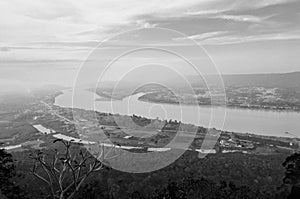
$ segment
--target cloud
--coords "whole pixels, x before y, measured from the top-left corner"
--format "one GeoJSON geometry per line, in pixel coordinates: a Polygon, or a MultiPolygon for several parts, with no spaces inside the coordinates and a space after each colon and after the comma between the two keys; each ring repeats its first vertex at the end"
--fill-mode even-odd
{"type": "Polygon", "coordinates": [[[157,24],[152,24],[148,22],[141,20],[137,20],[136,23],[137,27],[140,28],[153,28],[157,26],[157,24]]]}
{"type": "Polygon", "coordinates": [[[89,60],[72,59],[41,59],[28,60],[30,59],[2,59],[0,62],[0,64],[15,63],[61,63],[78,62],[82,62],[80,63],[87,61],[91,61],[89,60]]]}
{"type": "MultiPolygon", "coordinates": [[[[174,38],[174,40],[194,39],[202,44],[214,45],[240,43],[270,40],[284,40],[299,39],[297,32],[300,28],[297,24],[299,1],[295,0],[217,0],[152,0],[147,2],[140,0],[127,0],[125,4],[117,0],[103,0],[99,1],[89,0],[85,1],[75,0],[55,0],[51,1],[37,0],[12,0],[8,1],[0,1],[0,31],[1,53],[1,59],[15,58],[19,64],[23,61],[27,63],[37,61],[67,62],[74,61],[87,55],[87,51],[98,45],[102,41],[124,31],[136,28],[148,28],[159,27],[172,29],[186,34],[187,38],[174,38]]],[[[161,40],[158,34],[153,42],[158,45],[161,40]]],[[[122,48],[122,45],[129,45],[121,43],[109,48],[122,48]]],[[[142,38],[138,41],[131,41],[133,45],[146,39],[142,38]]],[[[161,45],[172,45],[172,43],[161,43],[161,45]]],[[[184,45],[183,41],[175,45],[184,45]]]]}
{"type": "Polygon", "coordinates": [[[222,19],[235,21],[240,22],[246,22],[259,23],[263,21],[264,19],[265,18],[255,16],[247,15],[220,15],[212,17],[212,18],[218,19],[222,19]]]}
{"type": "MultiPolygon", "coordinates": [[[[294,2],[298,0],[256,0],[255,7],[256,8],[260,8],[274,5],[287,4],[285,3],[294,2]]],[[[252,2],[247,1],[251,4],[252,2]]]]}
{"type": "Polygon", "coordinates": [[[249,10],[254,10],[272,6],[286,4],[290,2],[294,2],[298,0],[253,0],[249,1],[241,0],[228,0],[224,1],[220,0],[213,0],[211,1],[206,1],[205,0],[206,4],[200,4],[200,5],[190,9],[183,13],[184,15],[189,16],[211,16],[227,12],[235,12],[249,10]]]}
{"type": "Polygon", "coordinates": [[[60,19],[68,21],[73,22],[73,23],[80,22],[82,17],[79,8],[76,7],[72,4],[67,1],[61,0],[53,0],[49,1],[37,0],[34,1],[28,0],[25,5],[23,5],[21,9],[17,9],[26,16],[39,20],[58,20],[60,19]]]}
{"type": "Polygon", "coordinates": [[[213,32],[208,32],[200,34],[192,35],[187,37],[175,38],[174,37],[175,42],[177,40],[187,40],[185,39],[199,40],[197,41],[201,40],[201,41],[209,38],[214,37],[228,33],[228,31],[215,31],[213,32]]]}
{"type": "Polygon", "coordinates": [[[56,48],[59,47],[66,48],[71,47],[69,48],[79,47],[92,48],[96,46],[101,42],[97,40],[91,40],[89,41],[42,41],[36,42],[24,43],[25,45],[35,47],[35,46],[46,47],[52,47],[56,48]]]}
{"type": "Polygon", "coordinates": [[[11,49],[9,47],[3,46],[4,47],[0,47],[0,51],[3,52],[9,52],[11,49]]]}
{"type": "Polygon", "coordinates": [[[226,1],[220,0],[191,0],[187,1],[183,0],[153,0],[145,2],[140,0],[127,0],[126,3],[121,3],[117,0],[102,0],[100,1],[88,0],[84,2],[79,0],[55,0],[51,1],[37,0],[30,0],[26,1],[18,0],[13,0],[9,1],[2,1],[0,4],[0,41],[7,42],[50,41],[67,41],[102,40],[119,31],[126,30],[138,27],[163,27],[167,24],[179,19],[193,20],[197,17],[209,17],[215,19],[217,24],[219,19],[229,20],[237,22],[258,22],[263,19],[259,16],[235,14],[229,13],[235,11],[257,9],[275,5],[279,5],[295,1],[293,0],[255,0],[251,1],[241,0],[230,0],[226,1]]]}
{"type": "Polygon", "coordinates": [[[190,40],[190,39],[194,40],[200,44],[205,45],[226,45],[231,44],[246,43],[251,42],[266,41],[287,40],[295,40],[300,39],[300,31],[282,32],[276,33],[248,35],[244,34],[232,33],[228,31],[217,31],[213,32],[207,32],[205,33],[188,36],[186,37],[174,38],[174,41],[181,41],[190,40]]]}
{"type": "Polygon", "coordinates": [[[232,35],[217,37],[211,38],[204,40],[202,40],[201,44],[208,45],[219,45],[234,44],[251,42],[266,41],[286,40],[296,40],[300,39],[300,32],[286,32],[284,33],[272,33],[268,34],[252,35],[232,35]]]}

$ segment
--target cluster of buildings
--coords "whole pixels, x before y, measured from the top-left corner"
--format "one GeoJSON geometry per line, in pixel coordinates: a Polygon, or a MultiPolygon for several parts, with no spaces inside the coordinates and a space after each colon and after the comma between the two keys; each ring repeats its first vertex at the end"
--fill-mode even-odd
{"type": "Polygon", "coordinates": [[[227,91],[227,104],[230,106],[237,106],[243,108],[254,108],[254,109],[258,108],[267,109],[290,110],[298,110],[300,109],[297,105],[298,100],[292,99],[294,100],[284,98],[280,92],[278,88],[251,87],[241,87],[243,88],[228,87],[226,93],[227,91]]]}
{"type": "Polygon", "coordinates": [[[223,139],[221,139],[220,142],[219,141],[221,147],[228,148],[238,148],[249,149],[253,149],[254,147],[254,146],[253,142],[249,141],[250,140],[246,140],[236,139],[231,138],[227,140],[223,139]]]}

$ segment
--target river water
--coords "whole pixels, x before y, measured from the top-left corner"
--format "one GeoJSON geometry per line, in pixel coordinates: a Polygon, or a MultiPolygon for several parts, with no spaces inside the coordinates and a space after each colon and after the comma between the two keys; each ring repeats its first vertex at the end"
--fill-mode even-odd
{"type": "MultiPolygon", "coordinates": [[[[99,97],[88,91],[83,90],[76,94],[76,98],[73,102],[73,107],[89,110],[95,110],[102,112],[118,113],[124,115],[131,115],[133,114],[150,118],[171,119],[201,126],[215,128],[229,131],[245,133],[250,133],[273,136],[286,136],[291,137],[291,135],[287,135],[286,132],[300,137],[300,113],[295,112],[275,111],[252,110],[236,108],[220,107],[210,107],[206,106],[202,107],[187,105],[157,104],[139,101],[138,98],[141,94],[134,95],[126,98],[120,101],[107,101],[103,100],[95,101],[94,99],[99,97]],[[91,99],[95,104],[91,103],[91,99]]],[[[64,91],[64,93],[56,98],[55,105],[63,107],[72,107],[72,91],[64,91]]]]}

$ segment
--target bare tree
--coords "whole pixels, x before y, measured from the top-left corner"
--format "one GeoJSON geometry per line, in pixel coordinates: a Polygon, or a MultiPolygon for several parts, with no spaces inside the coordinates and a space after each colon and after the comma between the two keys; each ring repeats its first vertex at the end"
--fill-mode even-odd
{"type": "Polygon", "coordinates": [[[32,156],[35,161],[32,171],[34,176],[47,184],[50,188],[53,199],[65,199],[65,198],[69,199],[73,198],[87,178],[93,173],[101,170],[105,167],[99,160],[104,154],[104,147],[96,154],[92,154],[86,149],[81,149],[75,153],[71,151],[72,141],[66,141],[58,139],[53,142],[59,142],[63,143],[65,149],[61,154],[57,149],[52,157],[40,151],[32,156]]]}

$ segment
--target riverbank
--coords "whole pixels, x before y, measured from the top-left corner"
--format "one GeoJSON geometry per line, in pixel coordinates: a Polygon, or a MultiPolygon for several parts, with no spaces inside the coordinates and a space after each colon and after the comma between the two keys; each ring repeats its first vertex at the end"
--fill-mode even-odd
{"type": "MultiPolygon", "coordinates": [[[[292,137],[289,135],[285,134],[285,132],[296,135],[300,133],[300,113],[280,111],[281,112],[273,111],[252,110],[227,107],[196,107],[197,109],[193,106],[181,106],[166,104],[158,104],[145,102],[138,100],[139,95],[130,96],[122,100],[114,101],[97,101],[93,104],[86,103],[87,99],[94,99],[94,93],[87,91],[81,91],[77,94],[83,99],[77,99],[74,108],[79,108],[87,110],[94,110],[95,107],[97,111],[125,115],[130,115],[134,114],[149,118],[155,119],[157,117],[161,119],[171,119],[200,126],[219,129],[232,132],[251,133],[260,135],[284,137],[292,137]],[[150,115],[148,111],[156,105],[162,105],[162,107],[169,114],[165,115],[162,111],[159,110],[150,115]],[[195,114],[200,114],[200,120],[199,122],[195,116],[195,114]],[[180,116],[181,109],[185,114],[183,118],[180,116]],[[129,112],[126,107],[131,107],[129,112]]],[[[64,94],[58,96],[55,101],[55,105],[63,107],[72,107],[72,92],[68,91],[64,91],[64,94]]]]}

